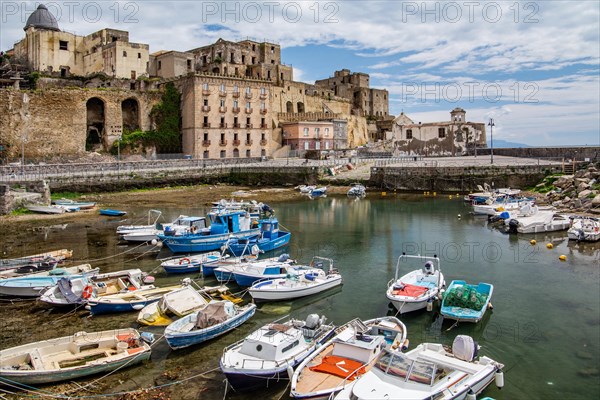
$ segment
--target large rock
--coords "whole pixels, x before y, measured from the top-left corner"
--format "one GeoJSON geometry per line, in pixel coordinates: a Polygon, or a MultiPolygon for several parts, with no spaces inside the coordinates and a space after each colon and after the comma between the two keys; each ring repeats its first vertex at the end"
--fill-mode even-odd
{"type": "Polygon", "coordinates": [[[597,194],[594,198],[591,203],[592,205],[592,207],[596,207],[600,206],[600,194],[597,194]]]}
{"type": "Polygon", "coordinates": [[[580,192],[579,193],[577,197],[580,199],[585,198],[589,195],[593,193],[592,192],[591,190],[584,190],[580,192]]]}
{"type": "Polygon", "coordinates": [[[590,188],[590,185],[588,183],[584,182],[580,182],[577,187],[578,192],[581,192],[586,190],[590,188]]]}
{"type": "Polygon", "coordinates": [[[554,186],[559,187],[564,189],[567,185],[568,184],[572,184],[572,181],[574,177],[573,175],[562,175],[564,176],[560,176],[554,183],[554,186]]]}

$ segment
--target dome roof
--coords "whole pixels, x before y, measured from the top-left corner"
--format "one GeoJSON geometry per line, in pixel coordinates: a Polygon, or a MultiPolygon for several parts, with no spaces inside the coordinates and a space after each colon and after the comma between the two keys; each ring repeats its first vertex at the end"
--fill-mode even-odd
{"type": "Polygon", "coordinates": [[[40,4],[36,10],[30,15],[24,28],[25,31],[30,27],[49,30],[60,31],[56,18],[50,13],[45,5],[40,4]]]}

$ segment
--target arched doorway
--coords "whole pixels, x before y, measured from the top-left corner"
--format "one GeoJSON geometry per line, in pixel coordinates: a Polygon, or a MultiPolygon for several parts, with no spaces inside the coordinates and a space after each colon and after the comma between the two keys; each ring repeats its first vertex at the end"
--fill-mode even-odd
{"type": "Polygon", "coordinates": [[[123,101],[121,105],[122,115],[122,124],[124,132],[131,132],[139,130],[140,126],[139,119],[139,105],[137,100],[133,98],[130,98],[123,101]]]}
{"type": "Polygon", "coordinates": [[[103,146],[105,131],[105,105],[103,100],[93,97],[88,100],[86,104],[87,115],[86,130],[86,151],[92,151],[103,150],[103,146]]]}
{"type": "Polygon", "coordinates": [[[240,149],[236,148],[233,151],[233,157],[235,158],[239,158],[239,150],[240,149]]]}
{"type": "Polygon", "coordinates": [[[298,111],[296,112],[300,113],[304,113],[305,111],[304,107],[304,103],[302,102],[298,102],[297,105],[297,109],[298,111]]]}
{"type": "Polygon", "coordinates": [[[293,103],[290,101],[289,100],[286,104],[286,112],[289,113],[293,113],[293,103]]]}

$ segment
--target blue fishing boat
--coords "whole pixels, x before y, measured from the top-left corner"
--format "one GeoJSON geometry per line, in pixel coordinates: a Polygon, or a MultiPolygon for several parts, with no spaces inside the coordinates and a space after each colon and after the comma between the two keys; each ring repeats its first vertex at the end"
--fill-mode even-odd
{"type": "Polygon", "coordinates": [[[241,307],[235,305],[229,301],[216,301],[208,304],[197,312],[188,315],[168,325],[164,335],[169,345],[173,349],[178,349],[201,343],[219,336],[236,328],[253,316],[256,310],[256,305],[251,303],[241,307]]]}
{"type": "Polygon", "coordinates": [[[258,250],[263,253],[288,245],[292,233],[279,230],[279,223],[277,218],[269,218],[271,219],[260,220],[260,235],[258,236],[245,239],[239,238],[232,238],[227,243],[227,248],[233,255],[238,256],[249,253],[251,249],[257,246],[258,250]]]}
{"type": "Polygon", "coordinates": [[[92,315],[137,311],[139,311],[147,305],[159,301],[163,295],[177,289],[181,289],[182,285],[168,286],[170,287],[141,289],[117,294],[91,298],[85,308],[89,310],[92,315]]]}
{"type": "Polygon", "coordinates": [[[487,309],[492,307],[490,302],[493,292],[493,285],[486,283],[480,283],[476,285],[467,284],[464,280],[453,280],[444,295],[440,313],[446,318],[458,321],[471,322],[477,322],[481,320],[487,309]]]}
{"type": "Polygon", "coordinates": [[[183,253],[204,252],[218,250],[231,239],[236,238],[249,238],[260,234],[260,223],[258,219],[252,217],[248,212],[241,210],[230,210],[226,209],[208,212],[208,216],[210,220],[210,227],[205,229],[188,232],[175,233],[171,235],[167,232],[158,235],[159,239],[174,253],[183,253]]]}
{"type": "Polygon", "coordinates": [[[125,211],[113,209],[100,209],[99,211],[100,215],[111,216],[122,216],[128,213],[125,211]]]}
{"type": "Polygon", "coordinates": [[[193,273],[200,272],[205,264],[217,262],[223,258],[219,252],[212,252],[204,254],[184,257],[180,257],[167,260],[161,263],[161,265],[166,272],[172,274],[193,273]]]}
{"type": "Polygon", "coordinates": [[[241,286],[250,286],[256,281],[262,279],[284,277],[292,273],[293,265],[296,261],[289,259],[289,254],[283,254],[279,257],[275,257],[266,259],[246,261],[241,261],[234,264],[222,265],[214,270],[215,277],[221,282],[228,282],[234,280],[241,286]]]}
{"type": "Polygon", "coordinates": [[[327,191],[327,187],[322,187],[314,189],[309,193],[309,198],[313,199],[316,198],[322,197],[326,197],[327,191]]]}
{"type": "Polygon", "coordinates": [[[38,276],[28,276],[4,279],[0,280],[0,296],[33,297],[38,297],[48,288],[56,285],[60,279],[66,276],[74,278],[80,278],[84,276],[90,276],[95,275],[99,272],[99,268],[89,269],[89,264],[84,266],[74,267],[74,269],[68,268],[60,268],[49,271],[48,275],[38,276]]]}

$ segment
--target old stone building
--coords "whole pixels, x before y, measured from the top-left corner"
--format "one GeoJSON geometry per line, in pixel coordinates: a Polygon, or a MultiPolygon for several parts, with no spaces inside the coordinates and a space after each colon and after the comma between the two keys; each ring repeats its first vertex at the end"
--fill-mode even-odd
{"type": "Polygon", "coordinates": [[[149,55],[149,46],[145,44],[133,43],[129,42],[129,32],[112,29],[104,29],[86,36],[81,36],[68,32],[61,31],[55,18],[44,5],[39,5],[37,9],[30,15],[24,28],[26,33],[25,38],[15,44],[14,51],[15,57],[26,60],[33,70],[56,76],[67,77],[72,75],[85,76],[96,73],[103,73],[111,77],[133,79],[147,74],[149,55]]]}
{"type": "Polygon", "coordinates": [[[196,158],[233,158],[269,156],[277,145],[272,139],[270,95],[272,83],[268,80],[217,76],[210,74],[197,73],[180,79],[177,84],[182,94],[182,141],[184,153],[192,155],[196,158]]]}
{"type": "Polygon", "coordinates": [[[421,123],[416,123],[403,113],[394,119],[391,135],[391,139],[398,150],[411,153],[425,155],[462,155],[473,149],[486,147],[486,138],[485,123],[470,122],[466,121],[466,111],[457,107],[450,112],[450,121],[421,123]]]}
{"type": "Polygon", "coordinates": [[[290,146],[291,150],[297,152],[302,156],[306,151],[313,150],[321,151],[324,150],[329,150],[334,148],[334,127],[332,121],[299,121],[295,122],[282,123],[283,127],[283,135],[284,145],[290,146]]]}
{"type": "Polygon", "coordinates": [[[387,90],[383,89],[374,89],[370,88],[369,75],[365,73],[352,73],[347,69],[334,72],[334,77],[316,81],[315,84],[318,88],[324,88],[333,91],[334,95],[350,100],[353,106],[353,114],[368,117],[374,117],[381,119],[388,117],[389,109],[389,94],[387,90]]]}
{"type": "Polygon", "coordinates": [[[150,58],[148,70],[149,75],[153,77],[159,77],[165,79],[181,76],[189,73],[194,72],[194,55],[188,52],[170,51],[160,51],[150,55],[150,58]]]}

